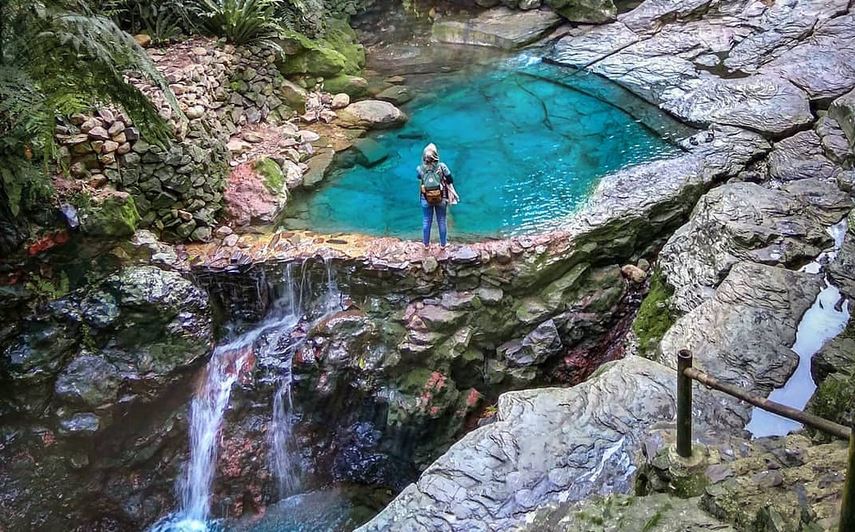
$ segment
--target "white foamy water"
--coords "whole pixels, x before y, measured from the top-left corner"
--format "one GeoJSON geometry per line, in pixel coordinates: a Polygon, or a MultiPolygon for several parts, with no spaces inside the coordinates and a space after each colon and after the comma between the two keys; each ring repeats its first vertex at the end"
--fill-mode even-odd
{"type": "MultiPolygon", "coordinates": [[[[843,331],[850,317],[849,300],[844,301],[841,307],[837,305],[841,298],[841,292],[830,283],[826,275],[825,287],[818,295],[812,306],[807,310],[798,326],[795,343],[791,348],[799,355],[799,363],[797,369],[784,386],[772,391],[768,399],[802,411],[817,388],[811,374],[812,358],[825,344],[843,331]]],[[[751,420],[745,428],[755,437],[785,435],[801,428],[802,424],[755,407],[752,411],[751,420]]],[[[828,229],[834,240],[834,247],[800,270],[809,273],[820,273],[826,264],[834,260],[842,245],[847,229],[846,218],[828,229]]]]}
{"type": "MultiPolygon", "coordinates": [[[[244,371],[250,369],[256,356],[278,356],[283,360],[273,401],[273,416],[270,433],[270,461],[277,480],[280,498],[290,494],[300,485],[290,450],[292,437],[293,415],[291,397],[291,363],[293,355],[303,340],[293,341],[291,335],[304,316],[304,301],[312,295],[311,286],[307,279],[307,266],[302,264],[299,281],[293,274],[293,265],[287,264],[282,285],[284,290],[265,319],[254,327],[215,349],[207,366],[204,380],[190,406],[190,457],[184,476],[177,482],[182,504],[178,511],[166,517],[152,527],[151,532],[203,532],[211,529],[210,497],[219,448],[219,436],[233,387],[244,371]]],[[[326,280],[318,307],[322,317],[340,308],[340,295],[329,264],[325,264],[326,280]]]]}

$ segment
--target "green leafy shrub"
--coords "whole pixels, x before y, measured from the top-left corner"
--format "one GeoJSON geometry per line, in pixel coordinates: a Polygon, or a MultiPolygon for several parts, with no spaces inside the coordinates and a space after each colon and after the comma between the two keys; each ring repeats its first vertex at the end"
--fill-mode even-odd
{"type": "Polygon", "coordinates": [[[194,10],[199,16],[200,22],[203,28],[214,35],[225,38],[229,42],[236,44],[244,44],[256,42],[271,44],[273,39],[277,37],[282,28],[277,15],[277,10],[281,8],[282,4],[281,0],[196,0],[194,10]]]}
{"type": "Polygon", "coordinates": [[[327,26],[327,20],[330,13],[322,0],[290,0],[279,4],[276,14],[278,19],[285,28],[303,33],[313,37],[319,37],[325,33],[327,26]]]}

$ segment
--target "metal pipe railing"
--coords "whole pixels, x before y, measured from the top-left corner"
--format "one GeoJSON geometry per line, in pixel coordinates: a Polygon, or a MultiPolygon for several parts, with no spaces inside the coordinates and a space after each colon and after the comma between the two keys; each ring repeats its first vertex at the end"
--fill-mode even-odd
{"type": "Polygon", "coordinates": [[[679,456],[686,458],[690,457],[692,452],[692,381],[685,370],[692,369],[693,359],[692,353],[687,350],[681,350],[678,354],[677,403],[677,452],[679,456]]]}
{"type": "Polygon", "coordinates": [[[853,430],[849,440],[848,455],[848,464],[841,505],[839,527],[839,532],[850,532],[855,531],[855,420],[852,421],[853,430]]]}
{"type": "Polygon", "coordinates": [[[722,382],[710,375],[693,367],[693,354],[687,350],[680,350],[677,359],[677,454],[687,459],[692,453],[692,380],[696,380],[709,388],[715,389],[747,402],[757,407],[832,435],[849,441],[847,471],[841,506],[839,532],[855,532],[855,419],[851,429],[831,421],[761,397],[732,384],[722,382]]]}

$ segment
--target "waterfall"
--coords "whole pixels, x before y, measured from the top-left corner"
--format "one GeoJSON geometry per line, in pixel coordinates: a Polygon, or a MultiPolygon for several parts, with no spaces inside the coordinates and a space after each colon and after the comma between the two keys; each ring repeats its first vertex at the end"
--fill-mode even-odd
{"type": "MultiPolygon", "coordinates": [[[[849,302],[845,301],[840,306],[841,292],[831,283],[827,273],[824,279],[825,286],[817,296],[812,306],[806,311],[797,328],[796,340],[792,348],[799,357],[799,363],[796,370],[783,387],[773,390],[768,399],[798,409],[804,409],[816,389],[811,373],[812,358],[825,344],[843,331],[850,317],[849,302]]],[[[801,423],[788,419],[755,407],[750,420],[745,429],[751,433],[753,437],[782,436],[801,428],[801,423]]],[[[847,221],[845,217],[840,223],[831,226],[828,230],[834,240],[834,246],[800,270],[809,273],[820,273],[823,269],[824,265],[834,260],[842,245],[847,229],[847,221]]]]}
{"type": "MultiPolygon", "coordinates": [[[[270,464],[276,478],[279,498],[283,499],[288,496],[294,494],[299,486],[299,481],[291,451],[292,443],[292,428],[294,424],[293,404],[291,392],[293,355],[303,344],[303,339],[287,343],[282,358],[282,365],[273,402],[273,419],[269,434],[270,454],[270,464]]],[[[315,322],[332,312],[341,308],[340,302],[341,296],[329,261],[324,260],[326,283],[320,298],[317,312],[319,316],[315,322]]],[[[292,302],[292,311],[302,316],[302,305],[306,283],[306,269],[304,264],[302,268],[303,274],[298,285],[291,282],[286,285],[286,299],[292,302]]],[[[291,272],[292,264],[288,264],[286,272],[286,279],[293,279],[291,272]]],[[[311,294],[311,285],[307,290],[311,294]]]]}
{"type": "MultiPolygon", "coordinates": [[[[291,393],[293,355],[303,343],[303,338],[291,338],[306,313],[314,310],[321,318],[340,307],[340,296],[330,264],[325,260],[325,281],[315,309],[307,309],[303,306],[312,295],[312,286],[308,276],[308,264],[300,264],[300,279],[296,279],[293,265],[289,263],[285,268],[281,285],[282,292],[263,321],[227,342],[216,347],[207,366],[204,378],[193,399],[190,408],[190,457],[183,476],[177,482],[182,505],[179,511],[165,518],[151,528],[151,532],[190,531],[207,531],[210,514],[210,498],[219,448],[219,435],[233,386],[245,371],[250,370],[258,358],[275,358],[278,371],[276,390],[273,399],[273,416],[270,432],[270,463],[276,477],[280,498],[292,493],[300,486],[290,451],[294,421],[291,393]]],[[[260,293],[266,287],[259,286],[260,293]]]]}

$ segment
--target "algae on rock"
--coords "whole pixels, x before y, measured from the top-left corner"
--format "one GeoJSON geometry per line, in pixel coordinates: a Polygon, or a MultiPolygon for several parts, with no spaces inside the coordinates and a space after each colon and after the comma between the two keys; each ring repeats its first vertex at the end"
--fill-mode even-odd
{"type": "Polygon", "coordinates": [[[282,34],[283,47],[287,55],[279,66],[280,71],[285,75],[303,74],[313,76],[333,77],[342,74],[355,74],[361,69],[365,62],[365,54],[363,46],[357,42],[355,33],[345,20],[332,20],[325,36],[317,39],[311,39],[297,32],[289,30],[282,34]]]}
{"type": "Polygon", "coordinates": [[[115,192],[95,197],[87,197],[80,202],[80,227],[82,232],[91,236],[112,237],[124,237],[132,235],[140,222],[140,216],[137,210],[134,199],[131,195],[121,192],[115,192]]]}
{"type": "Polygon", "coordinates": [[[659,342],[675,321],[676,317],[673,310],[670,306],[670,299],[673,294],[673,290],[663,278],[661,271],[657,268],[651,277],[648,292],[641,304],[632,325],[632,329],[638,340],[639,355],[655,359],[659,342]]]}

